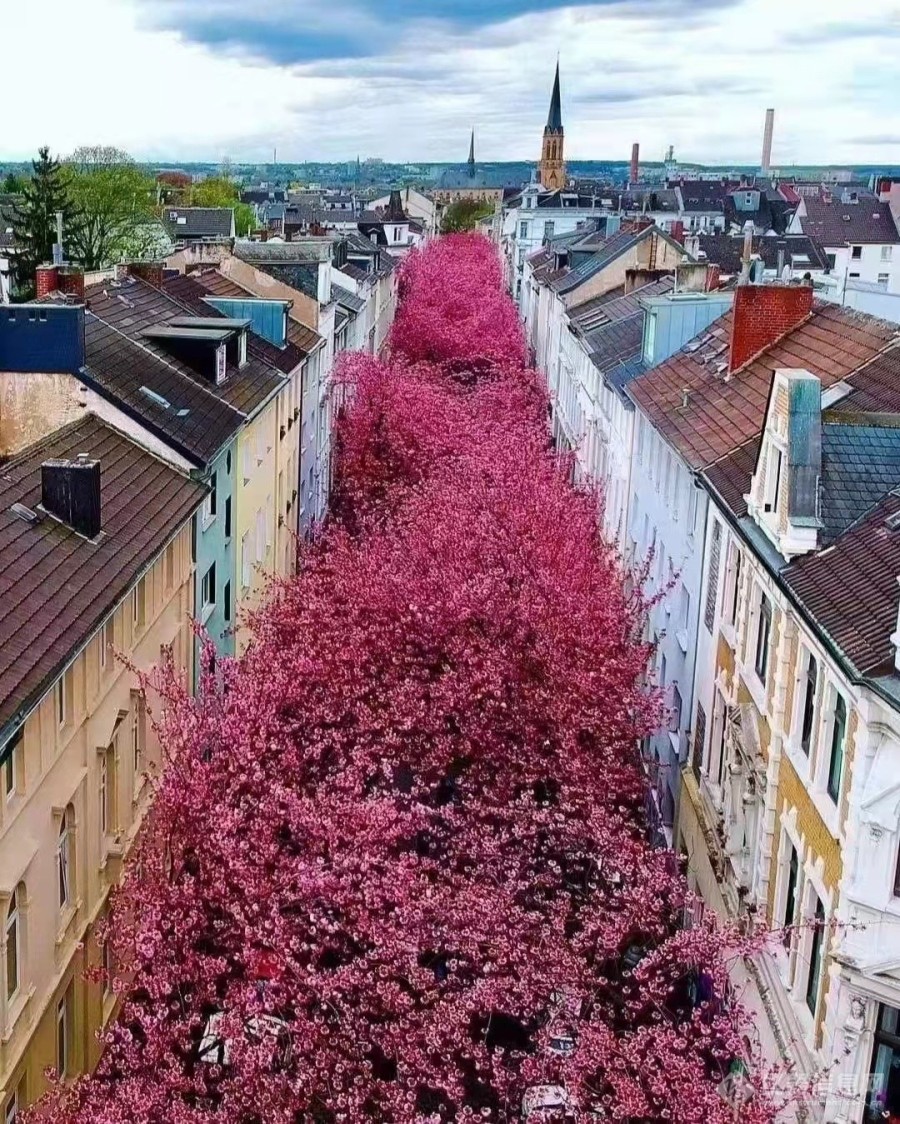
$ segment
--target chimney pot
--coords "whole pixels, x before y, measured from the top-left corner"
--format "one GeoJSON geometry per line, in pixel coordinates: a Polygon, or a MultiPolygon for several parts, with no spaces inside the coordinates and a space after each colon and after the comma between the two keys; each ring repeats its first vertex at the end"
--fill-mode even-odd
{"type": "Polygon", "coordinates": [[[42,505],[45,510],[67,524],[80,534],[92,539],[98,535],[101,529],[100,462],[84,454],[80,454],[75,460],[48,460],[42,464],[42,505]]]}

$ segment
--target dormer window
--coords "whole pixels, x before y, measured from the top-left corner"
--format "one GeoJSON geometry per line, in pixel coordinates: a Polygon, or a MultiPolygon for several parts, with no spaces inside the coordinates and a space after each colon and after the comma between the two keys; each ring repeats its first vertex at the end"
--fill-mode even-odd
{"type": "Polygon", "coordinates": [[[817,548],[819,527],[819,491],[822,468],[822,391],[819,379],[805,370],[781,370],[775,372],[761,448],[747,500],[748,512],[786,560],[817,548]]]}
{"type": "Polygon", "coordinates": [[[226,346],[223,344],[216,349],[216,363],[215,376],[216,384],[219,385],[225,381],[227,370],[227,357],[226,346]]]}
{"type": "Polygon", "coordinates": [[[239,367],[245,366],[247,362],[248,340],[248,334],[245,330],[239,334],[238,351],[238,363],[239,367]]]}

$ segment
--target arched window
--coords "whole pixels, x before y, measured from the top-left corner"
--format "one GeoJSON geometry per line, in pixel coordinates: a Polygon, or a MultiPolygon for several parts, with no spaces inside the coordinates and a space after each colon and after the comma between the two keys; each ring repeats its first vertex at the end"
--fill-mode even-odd
{"type": "Polygon", "coordinates": [[[21,955],[21,925],[20,906],[21,892],[18,886],[14,891],[10,899],[7,911],[5,927],[6,953],[6,992],[7,1000],[12,1000],[18,991],[20,983],[21,955]]]}
{"type": "Polygon", "coordinates": [[[66,909],[70,903],[73,895],[72,878],[72,813],[70,805],[66,810],[60,821],[57,850],[58,897],[60,910],[66,909]]]}

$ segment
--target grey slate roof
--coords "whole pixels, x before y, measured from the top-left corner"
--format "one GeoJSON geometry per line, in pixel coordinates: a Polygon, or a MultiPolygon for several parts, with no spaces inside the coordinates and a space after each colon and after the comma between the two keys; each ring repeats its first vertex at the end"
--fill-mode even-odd
{"type": "Polygon", "coordinates": [[[572,270],[551,285],[557,293],[564,294],[573,291],[608,265],[638,244],[645,232],[623,231],[610,238],[596,254],[572,270]]]}
{"type": "Polygon", "coordinates": [[[894,425],[881,424],[889,418],[884,415],[872,415],[872,424],[845,424],[825,423],[822,430],[823,467],[822,476],[822,513],[825,537],[829,543],[846,530],[893,489],[900,486],[900,417],[894,425]]]}
{"type": "Polygon", "coordinates": [[[641,310],[641,298],[662,296],[674,289],[674,276],[668,275],[632,290],[628,295],[624,294],[624,286],[620,287],[578,306],[570,311],[570,318],[576,329],[587,334],[606,323],[626,318],[641,310]]]}
{"type": "Polygon", "coordinates": [[[229,238],[233,236],[234,212],[232,208],[194,207],[179,207],[167,205],[162,210],[162,222],[166,231],[173,240],[216,238],[229,238]]]}
{"type": "Polygon", "coordinates": [[[323,260],[323,247],[327,247],[328,243],[325,239],[318,241],[308,241],[284,243],[278,242],[236,242],[233,252],[235,256],[244,261],[257,265],[264,265],[268,263],[308,263],[323,260]]]}
{"type": "Polygon", "coordinates": [[[351,312],[357,314],[365,308],[365,301],[358,296],[337,285],[332,285],[331,292],[332,300],[351,312]]]}
{"type": "Polygon", "coordinates": [[[592,360],[601,372],[619,363],[629,361],[640,355],[642,351],[644,315],[642,311],[627,318],[611,322],[587,335],[586,340],[592,360]]]}
{"type": "MultiPolygon", "coordinates": [[[[752,253],[759,255],[768,269],[776,269],[779,249],[784,249],[786,265],[791,265],[794,258],[808,258],[810,263],[800,262],[795,268],[822,270],[828,268],[828,261],[820,245],[807,235],[761,236],[755,235],[752,242],[752,253]]],[[[743,235],[721,232],[698,234],[698,250],[703,252],[709,262],[719,264],[723,274],[740,273],[743,248],[743,235]]]]}

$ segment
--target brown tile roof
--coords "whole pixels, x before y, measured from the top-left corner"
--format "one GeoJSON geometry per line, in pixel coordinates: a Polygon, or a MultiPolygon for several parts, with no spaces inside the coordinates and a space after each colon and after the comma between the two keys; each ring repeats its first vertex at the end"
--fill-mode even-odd
{"type": "MultiPolygon", "coordinates": [[[[191,275],[209,294],[234,299],[257,299],[258,295],[239,285],[216,270],[208,270],[191,275]]],[[[313,329],[301,323],[289,315],[288,326],[288,341],[307,354],[311,354],[316,348],[325,343],[324,338],[313,329]]]]}
{"type": "Polygon", "coordinates": [[[856,203],[842,203],[838,197],[827,203],[814,196],[805,197],[806,216],[801,216],[802,231],[826,247],[841,246],[849,243],[900,244],[900,236],[888,204],[879,202],[874,196],[862,195],[856,203]]]}
{"type": "Polygon", "coordinates": [[[0,467],[0,662],[0,729],[38,701],[77,652],[202,501],[206,490],[90,414],[21,453],[0,467]],[[34,510],[41,500],[41,463],[49,458],[72,458],[81,452],[100,460],[102,537],[92,543],[48,515],[31,524],[10,510],[15,502],[34,510]]]}
{"type": "Polygon", "coordinates": [[[849,414],[864,411],[900,412],[900,351],[896,346],[879,355],[872,361],[854,373],[848,381],[854,388],[853,393],[832,407],[832,412],[839,414],[849,414]]]}
{"type": "Polygon", "coordinates": [[[744,497],[749,491],[751,479],[757,463],[761,438],[757,436],[707,469],[704,475],[730,510],[740,518],[748,513],[744,497]]]}
{"type": "Polygon", "coordinates": [[[893,647],[889,639],[896,627],[900,592],[897,581],[900,570],[900,531],[889,529],[885,520],[900,511],[900,494],[891,493],[858,523],[839,538],[831,549],[795,560],[782,571],[782,577],[798,600],[859,673],[867,676],[893,672],[893,647]]]}
{"type": "MultiPolygon", "coordinates": [[[[178,301],[185,309],[198,316],[210,316],[224,318],[225,314],[208,304],[204,298],[209,294],[199,279],[183,275],[164,280],[162,288],[167,295],[178,301]]],[[[281,348],[252,331],[249,334],[248,352],[261,361],[276,368],[285,374],[290,374],[303,362],[308,353],[298,348],[289,340],[285,348],[281,348]]]]}
{"type": "Polygon", "coordinates": [[[148,282],[130,276],[114,286],[104,283],[88,287],[84,293],[91,313],[162,359],[186,378],[201,384],[208,391],[248,417],[253,415],[285,382],[281,373],[258,359],[252,357],[244,367],[231,366],[224,382],[218,385],[204,377],[159,344],[143,336],[145,330],[185,315],[185,307],[148,282]]]}
{"type": "Polygon", "coordinates": [[[692,468],[702,470],[761,433],[774,369],[781,367],[806,368],[821,379],[824,388],[846,377],[900,336],[898,327],[836,305],[816,304],[810,318],[724,381],[733,313],[721,317],[683,350],[630,383],[629,393],[662,437],[676,448],[692,468]],[[688,392],[687,408],[682,407],[684,390],[688,392]]]}
{"type": "Polygon", "coordinates": [[[244,415],[212,392],[198,380],[185,377],[177,367],[123,335],[88,311],[85,316],[85,340],[86,364],[79,377],[104,397],[118,406],[164,442],[201,468],[207,465],[221,448],[235,436],[245,421],[244,415]]]}

